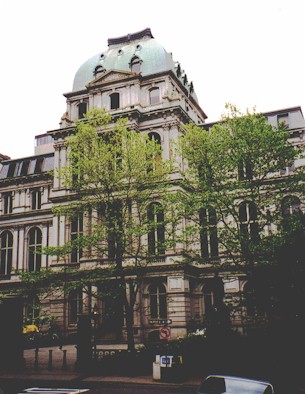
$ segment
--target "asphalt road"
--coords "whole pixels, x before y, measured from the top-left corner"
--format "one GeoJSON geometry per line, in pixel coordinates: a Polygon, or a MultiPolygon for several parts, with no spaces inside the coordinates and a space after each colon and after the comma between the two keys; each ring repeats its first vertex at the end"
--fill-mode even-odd
{"type": "MultiPolygon", "coordinates": [[[[193,394],[195,393],[194,389],[189,388],[185,387],[177,388],[151,387],[149,387],[142,385],[123,387],[109,387],[101,385],[101,386],[90,389],[89,394],[152,394],[193,394]]],[[[2,385],[0,389],[0,394],[15,394],[22,393],[24,389],[28,388],[30,386],[26,386],[17,382],[10,382],[2,385]]],[[[82,388],[76,385],[72,388],[82,388]]],[[[66,384],[65,388],[69,387],[66,384]]]]}

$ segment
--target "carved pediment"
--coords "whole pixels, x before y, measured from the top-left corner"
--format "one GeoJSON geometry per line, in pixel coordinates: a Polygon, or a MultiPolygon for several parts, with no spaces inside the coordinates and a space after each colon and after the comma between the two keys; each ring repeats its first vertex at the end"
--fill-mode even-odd
{"type": "Polygon", "coordinates": [[[86,85],[86,87],[91,87],[95,86],[114,81],[116,81],[136,76],[139,74],[133,72],[118,70],[111,70],[105,72],[86,85]]]}

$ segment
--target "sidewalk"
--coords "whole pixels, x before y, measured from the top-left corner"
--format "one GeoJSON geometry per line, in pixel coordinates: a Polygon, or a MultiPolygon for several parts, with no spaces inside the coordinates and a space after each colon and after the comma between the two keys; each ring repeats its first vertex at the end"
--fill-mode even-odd
{"type": "MultiPolygon", "coordinates": [[[[178,383],[163,382],[153,380],[152,374],[145,376],[106,376],[96,375],[95,371],[91,376],[90,372],[85,374],[75,370],[76,353],[76,349],[75,345],[66,345],[61,348],[57,347],[41,348],[38,353],[38,364],[39,368],[35,371],[35,349],[24,350],[24,356],[26,364],[24,370],[17,373],[0,373],[0,387],[2,382],[15,382],[29,386],[56,386],[60,387],[67,386],[77,386],[81,388],[87,387],[91,388],[101,386],[110,386],[141,385],[164,387],[176,389],[175,387],[183,388],[183,387],[194,390],[199,386],[201,378],[197,377],[190,378],[178,383]],[[66,361],[65,370],[63,370],[63,355],[65,350],[66,356],[66,361]],[[49,360],[50,349],[52,352],[52,369],[50,369],[49,360]]],[[[114,348],[120,350],[126,349],[125,345],[115,345],[101,345],[97,348],[105,350],[114,348]]],[[[305,394],[305,385],[298,388],[297,393],[286,393],[289,394],[305,394]]]]}
{"type": "MultiPolygon", "coordinates": [[[[35,349],[28,349],[24,351],[25,366],[24,370],[14,373],[0,373],[0,383],[4,381],[12,381],[21,382],[27,385],[32,385],[35,381],[35,385],[46,386],[50,384],[54,387],[57,383],[63,387],[63,382],[67,385],[78,385],[84,387],[88,384],[88,387],[96,386],[100,384],[108,385],[156,385],[165,387],[187,387],[194,388],[199,386],[200,382],[200,378],[194,378],[188,379],[180,383],[174,383],[157,381],[153,380],[152,374],[147,376],[101,376],[94,373],[91,377],[90,372],[85,374],[75,371],[76,349],[75,345],[66,345],[61,348],[57,347],[40,348],[38,352],[38,369],[35,370],[35,349]],[[63,356],[65,350],[66,356],[65,368],[63,371],[63,356]],[[50,369],[49,359],[51,350],[52,356],[52,368],[50,369]]],[[[126,345],[99,345],[98,348],[106,351],[109,349],[126,350],[126,345]]]]}

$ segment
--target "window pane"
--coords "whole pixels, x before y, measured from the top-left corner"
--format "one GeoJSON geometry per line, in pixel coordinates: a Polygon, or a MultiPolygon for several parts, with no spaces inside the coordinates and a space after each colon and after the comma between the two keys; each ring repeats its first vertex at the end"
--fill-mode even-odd
{"type": "Polygon", "coordinates": [[[154,88],[149,91],[150,104],[152,104],[150,105],[156,104],[160,102],[160,89],[158,88],[154,88]]]}
{"type": "Polygon", "coordinates": [[[41,265],[41,256],[40,251],[41,253],[42,239],[42,233],[40,229],[36,228],[32,228],[29,233],[29,242],[28,259],[28,263],[29,271],[40,271],[41,265]]]}
{"type": "Polygon", "coordinates": [[[140,71],[141,65],[140,59],[138,57],[134,57],[131,61],[131,71],[137,73],[141,72],[140,71]]]}
{"type": "Polygon", "coordinates": [[[211,253],[211,257],[217,257],[218,255],[218,243],[217,228],[215,227],[211,227],[210,230],[210,241],[211,253]]]}
{"type": "Polygon", "coordinates": [[[87,103],[85,102],[83,102],[78,105],[78,118],[80,119],[84,118],[85,113],[86,115],[87,109],[87,103]]]}
{"type": "Polygon", "coordinates": [[[151,318],[157,318],[158,316],[158,312],[157,295],[155,294],[150,296],[150,314],[151,318]]]}
{"type": "Polygon", "coordinates": [[[112,109],[116,109],[120,108],[120,97],[119,93],[114,93],[110,95],[110,108],[112,109]]]}
{"type": "Polygon", "coordinates": [[[159,297],[159,317],[162,318],[166,318],[167,316],[167,303],[166,294],[161,294],[159,297]]]}

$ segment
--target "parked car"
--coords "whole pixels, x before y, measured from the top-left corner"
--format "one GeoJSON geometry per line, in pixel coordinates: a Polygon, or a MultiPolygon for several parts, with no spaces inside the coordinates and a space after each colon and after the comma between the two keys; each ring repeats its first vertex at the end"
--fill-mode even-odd
{"type": "Polygon", "coordinates": [[[89,389],[85,389],[67,388],[46,388],[36,387],[33,387],[25,389],[21,392],[17,394],[23,394],[27,393],[38,394],[76,394],[85,393],[89,392],[89,389]]]}
{"type": "Polygon", "coordinates": [[[274,394],[274,390],[272,384],[268,382],[264,381],[249,379],[238,377],[233,376],[213,375],[208,375],[201,384],[197,394],[221,394],[225,393],[232,394],[274,394]]]}

